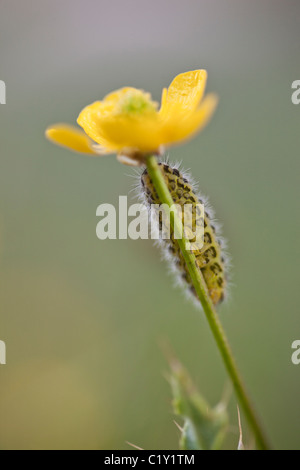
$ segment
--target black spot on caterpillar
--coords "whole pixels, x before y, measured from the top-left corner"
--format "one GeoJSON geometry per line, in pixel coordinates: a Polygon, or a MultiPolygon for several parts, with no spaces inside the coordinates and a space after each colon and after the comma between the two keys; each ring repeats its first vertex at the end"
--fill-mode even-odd
{"type": "MultiPolygon", "coordinates": [[[[209,212],[205,206],[204,221],[203,218],[204,233],[203,245],[194,251],[197,267],[202,273],[207,286],[210,297],[215,306],[222,301],[224,297],[226,286],[225,259],[223,253],[221,253],[221,246],[216,234],[217,230],[211,223],[211,217],[209,212]]],[[[202,199],[199,199],[188,179],[181,174],[177,168],[173,168],[165,163],[159,163],[160,169],[168,186],[170,193],[175,204],[179,204],[182,208],[186,204],[191,204],[193,208],[192,216],[194,225],[197,217],[200,217],[198,204],[203,204],[202,199]]],[[[170,235],[170,239],[161,240],[164,247],[166,247],[169,257],[179,272],[181,278],[188,286],[191,292],[196,295],[191,279],[177,241],[171,228],[170,235]]],[[[151,204],[161,204],[152,182],[146,169],[141,176],[141,183],[142,191],[149,208],[151,204]]],[[[159,221],[159,227],[161,230],[161,218],[159,221]]]]}

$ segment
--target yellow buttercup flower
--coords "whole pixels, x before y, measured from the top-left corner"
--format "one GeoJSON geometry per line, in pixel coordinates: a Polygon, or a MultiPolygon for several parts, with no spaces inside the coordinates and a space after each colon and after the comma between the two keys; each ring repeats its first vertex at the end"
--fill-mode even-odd
{"type": "Polygon", "coordinates": [[[217,102],[217,95],[209,94],[203,98],[208,73],[204,70],[196,70],[180,74],[174,79],[168,89],[163,90],[160,110],[157,103],[152,100],[150,94],[138,89],[128,87],[117,90],[106,96],[102,101],[98,101],[84,108],[79,115],[77,121],[83,130],[64,124],[57,124],[49,127],[46,131],[47,138],[53,142],[77,152],[93,155],[117,154],[117,158],[123,163],[134,165],[139,165],[143,163],[147,154],[160,154],[165,147],[180,143],[190,138],[206,125],[214,112],[217,102]]]}

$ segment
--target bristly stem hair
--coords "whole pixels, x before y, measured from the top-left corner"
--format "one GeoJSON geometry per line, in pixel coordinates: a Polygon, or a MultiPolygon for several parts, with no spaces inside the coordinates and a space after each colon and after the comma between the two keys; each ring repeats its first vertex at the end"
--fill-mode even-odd
{"type": "MultiPolygon", "coordinates": [[[[188,249],[188,240],[183,237],[177,239],[178,244],[192,280],[193,285],[195,289],[213,334],[228,373],[231,379],[237,396],[244,411],[246,417],[255,437],[258,448],[262,450],[269,450],[268,443],[246,391],[226,335],[207,290],[205,282],[201,271],[197,268],[195,254],[188,249]]],[[[156,156],[148,156],[146,164],[148,172],[161,203],[166,204],[171,208],[174,203],[168,188],[158,164],[156,156]]],[[[183,235],[182,221],[175,211],[170,210],[170,221],[173,231],[183,235]]]]}

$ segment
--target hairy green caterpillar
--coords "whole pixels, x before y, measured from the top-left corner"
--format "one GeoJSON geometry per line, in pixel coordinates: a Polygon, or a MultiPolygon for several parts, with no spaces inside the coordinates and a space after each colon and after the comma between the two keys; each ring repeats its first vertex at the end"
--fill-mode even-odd
{"type": "MultiPolygon", "coordinates": [[[[202,273],[208,289],[212,302],[216,305],[224,299],[226,286],[225,263],[225,259],[221,247],[221,242],[218,235],[218,230],[212,222],[209,209],[205,206],[204,223],[204,237],[202,246],[199,245],[199,249],[194,250],[194,254],[196,258],[197,266],[202,273]]],[[[203,200],[197,196],[193,188],[193,184],[189,182],[185,175],[181,174],[177,168],[173,168],[165,163],[159,163],[160,169],[168,186],[171,195],[174,202],[182,207],[186,204],[191,204],[196,210],[196,204],[203,204],[203,200]]],[[[194,296],[195,292],[190,276],[183,258],[177,241],[171,228],[170,237],[168,240],[162,240],[163,246],[167,248],[168,254],[168,258],[173,261],[183,280],[189,287],[194,296]]],[[[146,169],[141,176],[142,191],[148,207],[154,204],[160,204],[159,198],[146,169]]],[[[197,211],[195,210],[192,217],[197,218],[197,211]]],[[[159,228],[161,231],[161,219],[159,228]]]]}

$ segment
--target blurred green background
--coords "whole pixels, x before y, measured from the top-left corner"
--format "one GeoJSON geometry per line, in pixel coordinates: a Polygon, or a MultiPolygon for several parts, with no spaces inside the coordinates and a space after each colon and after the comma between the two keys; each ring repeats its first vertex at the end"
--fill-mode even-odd
{"type": "MultiPolygon", "coordinates": [[[[170,388],[164,376],[168,368],[161,345],[168,341],[212,406],[220,399],[228,379],[205,319],[175,285],[151,240],[138,241],[124,240],[99,241],[96,237],[96,207],[103,202],[116,204],[120,195],[127,195],[132,187],[131,169],[119,164],[114,157],[94,159],[77,155],[51,145],[44,138],[44,129],[53,122],[74,122],[81,108],[115,89],[127,85],[149,90],[156,100],[177,73],[198,68],[208,69],[208,90],[217,92],[221,101],[211,124],[194,141],[169,151],[170,160],[182,160],[184,168],[190,168],[203,193],[208,194],[223,228],[233,260],[231,298],[219,311],[244,377],[275,448],[300,448],[300,368],[291,363],[291,342],[299,338],[298,265],[297,258],[299,235],[298,213],[299,189],[300,108],[291,103],[291,83],[299,78],[300,6],[299,1],[184,0],[94,0],[3,0],[0,5],[0,77],[7,85],[7,105],[0,105],[1,170],[0,175],[0,339],[7,343],[7,365],[0,367],[0,449],[73,448],[128,449],[127,440],[147,449],[178,448],[178,431],[173,422],[170,388]]],[[[225,447],[236,448],[238,439],[236,401],[233,394],[230,404],[231,424],[225,447]]],[[[242,415],[246,444],[252,443],[242,415]]]]}

